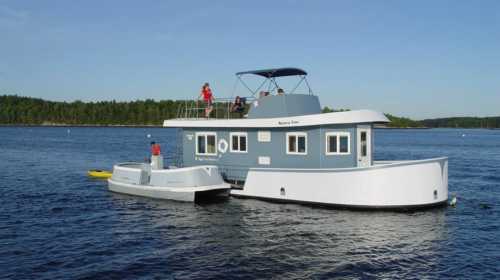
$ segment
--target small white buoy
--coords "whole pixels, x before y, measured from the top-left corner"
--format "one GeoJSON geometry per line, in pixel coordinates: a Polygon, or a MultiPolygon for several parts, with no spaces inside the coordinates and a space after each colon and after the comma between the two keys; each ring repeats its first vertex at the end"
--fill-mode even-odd
{"type": "Polygon", "coordinates": [[[146,136],[147,138],[151,138],[151,134],[147,134],[146,136]]]}
{"type": "Polygon", "coordinates": [[[449,204],[450,206],[455,207],[457,203],[457,199],[455,195],[451,200],[449,204]]]}
{"type": "Polygon", "coordinates": [[[466,134],[462,134],[462,137],[466,137],[466,134]]]}

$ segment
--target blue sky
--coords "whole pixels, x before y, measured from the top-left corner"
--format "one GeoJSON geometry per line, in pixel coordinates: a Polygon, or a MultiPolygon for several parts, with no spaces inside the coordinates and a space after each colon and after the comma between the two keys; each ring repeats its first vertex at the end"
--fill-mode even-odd
{"type": "Polygon", "coordinates": [[[216,96],[231,96],[237,71],[295,65],[308,71],[310,84],[323,104],[336,108],[371,109],[414,118],[474,115],[479,116],[500,115],[500,1],[195,1],[46,1],[0,0],[0,94],[16,94],[55,100],[85,100],[185,99],[196,96],[202,83],[209,81],[216,96]]]}

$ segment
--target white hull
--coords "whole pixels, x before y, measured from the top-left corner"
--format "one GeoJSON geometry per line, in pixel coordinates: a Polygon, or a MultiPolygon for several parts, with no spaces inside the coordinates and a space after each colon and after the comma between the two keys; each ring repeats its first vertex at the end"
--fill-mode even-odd
{"type": "Polygon", "coordinates": [[[153,198],[192,202],[199,199],[229,194],[230,185],[224,182],[216,166],[201,166],[185,168],[169,169],[151,169],[151,166],[141,163],[123,163],[114,166],[112,176],[108,181],[108,189],[114,192],[153,198]]]}
{"type": "Polygon", "coordinates": [[[228,195],[229,184],[183,188],[158,187],[142,185],[136,185],[118,182],[108,178],[108,189],[113,192],[132,195],[154,198],[190,202],[194,202],[197,195],[204,195],[219,196],[228,195]]]}
{"type": "Polygon", "coordinates": [[[327,169],[295,169],[255,168],[249,170],[243,190],[232,189],[230,194],[237,196],[305,203],[322,204],[336,206],[360,208],[410,208],[431,206],[445,203],[448,198],[448,158],[438,158],[425,160],[389,162],[375,162],[371,167],[355,168],[327,169]]]}

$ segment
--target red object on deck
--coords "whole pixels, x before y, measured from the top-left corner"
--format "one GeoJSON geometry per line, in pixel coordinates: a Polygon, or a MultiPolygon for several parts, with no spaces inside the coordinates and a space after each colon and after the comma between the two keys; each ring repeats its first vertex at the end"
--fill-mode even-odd
{"type": "Polygon", "coordinates": [[[207,87],[208,88],[203,89],[202,92],[203,97],[204,101],[208,103],[209,102],[210,102],[212,98],[212,94],[211,89],[207,87]]]}
{"type": "Polygon", "coordinates": [[[151,148],[151,151],[152,155],[158,156],[159,154],[160,156],[161,150],[160,145],[158,144],[153,144],[151,148]]]}

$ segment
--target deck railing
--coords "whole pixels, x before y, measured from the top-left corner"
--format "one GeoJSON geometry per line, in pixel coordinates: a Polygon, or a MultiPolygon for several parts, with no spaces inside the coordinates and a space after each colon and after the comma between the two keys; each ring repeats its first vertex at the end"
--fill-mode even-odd
{"type": "MultiPolygon", "coordinates": [[[[248,112],[249,104],[256,98],[252,97],[243,97],[244,110],[241,112],[233,112],[232,109],[234,102],[234,98],[216,98],[212,104],[212,111],[208,118],[213,119],[226,119],[243,118],[248,112]]],[[[177,119],[206,119],[205,112],[207,105],[203,100],[185,100],[183,105],[179,106],[176,115],[177,119]]]]}

